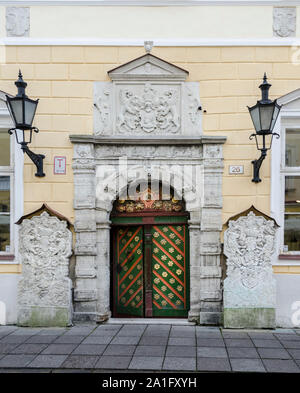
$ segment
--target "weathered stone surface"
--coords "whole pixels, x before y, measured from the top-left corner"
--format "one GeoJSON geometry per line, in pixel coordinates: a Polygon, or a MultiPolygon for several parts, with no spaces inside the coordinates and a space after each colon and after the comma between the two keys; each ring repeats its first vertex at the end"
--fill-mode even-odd
{"type": "Polygon", "coordinates": [[[227,276],[224,282],[224,326],[236,328],[275,328],[276,287],[272,269],[272,254],[274,253],[276,225],[273,219],[269,220],[262,216],[255,215],[253,211],[250,211],[247,216],[241,216],[236,220],[229,221],[229,228],[225,231],[224,238],[224,253],[227,257],[227,276]]]}
{"type": "Polygon", "coordinates": [[[40,216],[35,216],[29,219],[24,219],[21,224],[19,234],[20,238],[19,247],[19,252],[22,264],[22,274],[18,290],[18,324],[26,326],[65,326],[71,323],[71,314],[72,309],[71,300],[71,281],[69,277],[69,258],[72,252],[72,236],[71,232],[67,227],[67,222],[60,220],[56,217],[50,216],[47,212],[43,212],[40,216]]]}

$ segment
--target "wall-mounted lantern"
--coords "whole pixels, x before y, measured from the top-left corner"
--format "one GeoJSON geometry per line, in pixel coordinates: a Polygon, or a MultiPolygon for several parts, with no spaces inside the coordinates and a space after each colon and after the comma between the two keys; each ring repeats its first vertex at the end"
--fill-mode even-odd
{"type": "Polygon", "coordinates": [[[271,149],[272,145],[273,137],[280,138],[279,134],[273,132],[274,127],[280,111],[281,107],[276,100],[273,101],[269,99],[269,90],[272,85],[268,83],[266,73],[264,74],[263,83],[259,87],[262,93],[262,98],[252,107],[248,107],[256,133],[252,134],[250,137],[250,141],[255,137],[257,149],[261,151],[261,155],[259,159],[252,161],[253,167],[253,177],[252,181],[256,183],[261,182],[259,175],[259,171],[263,161],[267,155],[267,151],[271,149]]]}
{"type": "Polygon", "coordinates": [[[21,149],[26,153],[36,166],[37,170],[36,177],[44,177],[43,168],[43,160],[45,156],[40,154],[36,154],[29,149],[28,146],[32,140],[32,132],[39,132],[38,128],[32,126],[33,121],[38,103],[39,100],[33,100],[27,97],[25,91],[27,84],[23,79],[21,71],[19,71],[18,79],[15,83],[18,89],[18,94],[14,97],[10,97],[6,94],[6,103],[15,127],[9,130],[9,134],[15,133],[17,143],[21,145],[21,149]]]}

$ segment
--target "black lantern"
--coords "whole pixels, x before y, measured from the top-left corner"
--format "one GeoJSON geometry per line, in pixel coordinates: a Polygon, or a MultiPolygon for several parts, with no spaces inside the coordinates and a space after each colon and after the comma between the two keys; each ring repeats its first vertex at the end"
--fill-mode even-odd
{"type": "Polygon", "coordinates": [[[22,77],[21,71],[19,71],[18,79],[15,83],[18,89],[18,94],[14,97],[10,97],[6,94],[6,103],[15,127],[9,130],[9,134],[15,133],[17,143],[21,145],[21,149],[26,153],[36,166],[37,170],[36,176],[41,177],[46,176],[43,172],[43,163],[44,155],[33,153],[28,147],[32,140],[32,132],[39,132],[38,128],[32,126],[33,121],[38,103],[39,100],[33,100],[27,97],[25,91],[27,84],[22,77]]]}
{"type": "Polygon", "coordinates": [[[252,161],[253,167],[253,177],[252,181],[256,183],[261,182],[259,175],[259,171],[263,161],[267,155],[267,151],[271,149],[272,145],[273,137],[280,138],[279,134],[273,132],[274,127],[280,111],[281,107],[276,100],[273,101],[269,99],[269,90],[272,85],[268,83],[266,73],[264,74],[263,83],[259,87],[262,93],[262,98],[252,107],[248,107],[256,133],[250,136],[250,141],[255,137],[257,149],[261,151],[261,155],[259,159],[252,161]]]}

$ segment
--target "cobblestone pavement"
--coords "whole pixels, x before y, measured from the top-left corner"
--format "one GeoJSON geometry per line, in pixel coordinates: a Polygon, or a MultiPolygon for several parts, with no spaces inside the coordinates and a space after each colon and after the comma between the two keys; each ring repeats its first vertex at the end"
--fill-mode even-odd
{"type": "Polygon", "coordinates": [[[103,324],[101,325],[77,325],[70,328],[21,328],[14,326],[0,326],[0,369],[2,373],[14,371],[31,372],[69,372],[73,370],[91,372],[101,372],[105,370],[135,372],[139,371],[186,372],[196,371],[203,372],[277,372],[300,373],[300,329],[277,329],[272,331],[236,330],[231,330],[208,327],[173,325],[139,325],[127,324],[121,325],[103,324]]]}

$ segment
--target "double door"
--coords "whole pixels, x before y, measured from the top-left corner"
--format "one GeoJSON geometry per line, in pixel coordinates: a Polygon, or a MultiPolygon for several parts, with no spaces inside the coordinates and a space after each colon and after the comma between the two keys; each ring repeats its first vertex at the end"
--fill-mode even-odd
{"type": "Polygon", "coordinates": [[[113,291],[112,296],[114,317],[187,317],[189,306],[188,232],[187,225],[174,223],[161,225],[141,225],[119,226],[115,227],[113,238],[113,291]]]}

